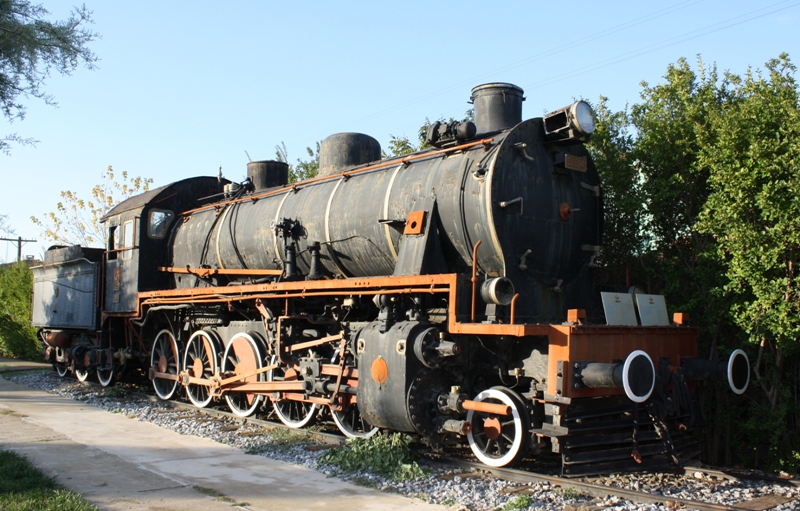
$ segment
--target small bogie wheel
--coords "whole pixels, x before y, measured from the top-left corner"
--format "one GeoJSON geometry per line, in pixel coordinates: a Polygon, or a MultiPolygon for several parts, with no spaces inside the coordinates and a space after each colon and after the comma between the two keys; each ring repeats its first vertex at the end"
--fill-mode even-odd
{"type": "Polygon", "coordinates": [[[66,364],[60,363],[54,363],[54,368],[59,376],[60,377],[64,378],[69,372],[69,368],[66,364]]]}
{"type": "Polygon", "coordinates": [[[465,419],[473,426],[467,436],[469,445],[475,456],[486,465],[493,467],[502,467],[512,465],[521,461],[527,452],[530,445],[530,434],[531,422],[530,413],[524,402],[523,398],[513,391],[504,387],[494,387],[483,391],[475,397],[473,401],[505,405],[509,407],[511,414],[506,416],[469,410],[465,419]]]}
{"type": "MultiPolygon", "coordinates": [[[[282,423],[291,428],[299,429],[312,424],[315,422],[318,410],[318,405],[314,403],[308,403],[300,401],[290,400],[280,400],[278,401],[273,401],[273,408],[279,419],[282,423]]],[[[279,367],[268,372],[268,381],[291,381],[300,378],[296,371],[290,368],[279,367]]],[[[278,363],[277,356],[272,356],[271,365],[278,363]]]]}
{"type": "MultiPolygon", "coordinates": [[[[225,350],[222,362],[222,372],[227,373],[234,372],[237,376],[251,373],[263,367],[263,342],[258,334],[252,333],[239,333],[232,338],[225,350]]],[[[230,411],[239,417],[247,417],[256,412],[263,402],[264,396],[252,393],[238,392],[229,392],[224,395],[230,411]]],[[[246,377],[242,382],[262,382],[266,379],[264,372],[259,374],[246,377]]]]}
{"type": "Polygon", "coordinates": [[[90,370],[86,369],[77,369],[77,367],[74,371],[74,374],[77,380],[81,382],[84,382],[88,380],[90,374],[90,370]]]}
{"type": "Polygon", "coordinates": [[[173,397],[177,389],[179,381],[179,373],[181,369],[180,362],[180,354],[177,342],[175,336],[168,330],[164,329],[159,332],[154,341],[151,353],[151,367],[155,372],[164,376],[154,376],[153,381],[153,386],[158,397],[163,400],[168,400],[173,397]]]}
{"type": "Polygon", "coordinates": [[[107,387],[113,385],[115,381],[117,372],[113,366],[111,369],[102,369],[98,368],[96,372],[98,381],[103,387],[107,387]]]}
{"type": "MultiPolygon", "coordinates": [[[[199,330],[192,334],[187,343],[184,358],[184,367],[189,373],[190,377],[202,379],[207,379],[215,375],[218,369],[217,357],[219,342],[215,334],[209,331],[199,330]]],[[[199,408],[203,408],[213,401],[209,386],[198,383],[187,383],[186,388],[187,396],[192,404],[199,408]]]]}

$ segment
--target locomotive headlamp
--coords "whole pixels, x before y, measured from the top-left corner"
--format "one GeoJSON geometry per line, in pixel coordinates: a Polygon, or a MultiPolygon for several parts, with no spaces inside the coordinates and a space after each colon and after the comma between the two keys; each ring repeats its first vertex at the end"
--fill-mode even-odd
{"type": "Polygon", "coordinates": [[[572,142],[585,140],[595,131],[596,125],[596,117],[592,109],[588,103],[584,101],[579,101],[550,113],[544,116],[544,128],[548,139],[555,141],[572,142]]]}
{"type": "Polygon", "coordinates": [[[591,135],[594,131],[596,127],[596,118],[594,113],[589,104],[584,101],[578,101],[571,105],[569,110],[570,123],[574,129],[586,135],[591,135]]]}

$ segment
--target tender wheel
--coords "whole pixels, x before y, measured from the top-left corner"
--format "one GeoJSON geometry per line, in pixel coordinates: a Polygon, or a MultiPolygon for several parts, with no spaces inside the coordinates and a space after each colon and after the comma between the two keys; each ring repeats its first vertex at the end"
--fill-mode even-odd
{"type": "MultiPolygon", "coordinates": [[[[200,330],[191,335],[187,344],[184,359],[184,366],[191,377],[207,379],[216,374],[218,368],[217,359],[219,341],[214,334],[207,331],[200,330]]],[[[190,401],[199,408],[203,408],[211,402],[212,398],[209,387],[205,385],[190,383],[186,385],[187,395],[190,401]]]]}
{"type": "Polygon", "coordinates": [[[157,372],[168,375],[168,377],[153,377],[153,385],[158,397],[163,400],[168,400],[173,397],[178,386],[178,375],[180,371],[180,355],[178,345],[174,335],[170,331],[165,329],[160,331],[157,335],[154,342],[151,354],[151,368],[157,372]]]}
{"type": "Polygon", "coordinates": [[[360,414],[356,403],[352,403],[341,411],[330,410],[333,420],[341,432],[348,438],[367,438],[372,436],[378,432],[380,428],[374,427],[365,421],[360,414]]]}
{"type": "Polygon", "coordinates": [[[54,363],[54,368],[59,376],[63,378],[69,373],[69,368],[66,364],[60,363],[54,363]]]}
{"type": "MultiPolygon", "coordinates": [[[[232,338],[224,353],[222,364],[222,372],[233,372],[237,375],[250,373],[263,367],[263,342],[257,334],[245,333],[239,333],[232,338]]],[[[262,404],[264,397],[260,395],[240,392],[231,392],[224,395],[230,411],[238,416],[245,417],[252,415],[262,404]]],[[[265,380],[265,373],[244,378],[244,382],[257,382],[265,380]]]]}
{"type": "Polygon", "coordinates": [[[530,435],[529,431],[531,427],[530,414],[521,397],[510,389],[503,387],[494,387],[483,391],[475,397],[474,401],[509,405],[511,412],[511,416],[502,416],[472,411],[468,411],[466,420],[473,426],[467,436],[470,448],[478,459],[486,465],[494,467],[501,467],[520,462],[527,452],[530,444],[530,435]]]}
{"type": "MultiPolygon", "coordinates": [[[[273,407],[280,421],[290,428],[302,428],[313,423],[316,419],[318,408],[317,404],[289,400],[273,401],[273,407]]],[[[298,374],[291,368],[286,369],[279,367],[278,368],[268,372],[268,381],[290,381],[298,379],[298,374]]],[[[277,362],[277,357],[273,356],[271,363],[273,364],[277,362]]]]}
{"type": "Polygon", "coordinates": [[[97,378],[100,384],[104,387],[112,386],[115,381],[117,372],[113,366],[111,369],[105,370],[97,368],[97,378]]]}
{"type": "Polygon", "coordinates": [[[77,380],[81,382],[84,382],[88,380],[91,371],[87,370],[75,369],[74,374],[77,380]]]}

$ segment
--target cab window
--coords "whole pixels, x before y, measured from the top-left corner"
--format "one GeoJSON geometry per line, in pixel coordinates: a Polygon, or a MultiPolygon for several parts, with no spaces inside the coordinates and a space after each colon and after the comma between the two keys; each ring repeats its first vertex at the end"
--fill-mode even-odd
{"type": "Polygon", "coordinates": [[[117,257],[117,251],[116,253],[118,238],[118,226],[114,225],[109,227],[108,234],[107,245],[108,255],[107,253],[108,260],[115,260],[117,257]]]}
{"type": "Polygon", "coordinates": [[[163,239],[166,235],[171,221],[174,216],[173,212],[168,210],[154,209],[150,211],[148,219],[148,237],[155,239],[163,239]]]}
{"type": "Polygon", "coordinates": [[[123,248],[122,257],[124,260],[131,259],[132,253],[132,249],[134,245],[135,232],[134,229],[134,220],[128,220],[123,225],[123,237],[122,250],[123,248]]]}

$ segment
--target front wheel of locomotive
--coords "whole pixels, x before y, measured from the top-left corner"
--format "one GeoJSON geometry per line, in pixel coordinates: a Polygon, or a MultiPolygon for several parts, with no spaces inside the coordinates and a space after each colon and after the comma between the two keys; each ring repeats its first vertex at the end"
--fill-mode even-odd
{"type": "Polygon", "coordinates": [[[173,397],[178,387],[180,367],[180,354],[177,342],[175,336],[168,330],[164,329],[158,333],[153,344],[151,355],[151,371],[154,373],[152,378],[154,389],[158,397],[163,400],[168,400],[173,397]]]}
{"type": "MultiPolygon", "coordinates": [[[[280,400],[278,401],[273,401],[273,408],[279,419],[282,423],[291,428],[299,429],[312,424],[315,422],[318,410],[318,405],[314,403],[308,403],[300,401],[290,400],[280,400]]],[[[281,367],[277,356],[273,356],[269,365],[279,364],[277,368],[268,372],[268,381],[291,381],[296,380],[300,377],[294,369],[281,367]]]]}
{"type": "MultiPolygon", "coordinates": [[[[224,353],[222,364],[222,372],[226,373],[233,372],[236,376],[252,373],[263,367],[263,342],[258,334],[244,333],[239,333],[232,338],[224,353]]],[[[264,396],[256,394],[240,392],[231,392],[224,395],[230,411],[239,417],[247,417],[252,415],[262,404],[264,396]]],[[[246,377],[242,382],[260,382],[265,380],[264,372],[259,374],[246,377]]]]}
{"type": "Polygon", "coordinates": [[[473,401],[495,404],[507,405],[510,415],[500,415],[469,410],[466,419],[471,425],[471,430],[467,435],[469,446],[476,457],[485,464],[492,467],[502,467],[512,465],[521,461],[529,449],[531,422],[530,413],[521,396],[507,387],[493,387],[479,393],[473,401]]]}
{"type": "MultiPolygon", "coordinates": [[[[190,377],[201,379],[208,379],[216,374],[218,369],[217,359],[219,340],[212,332],[198,330],[192,334],[187,343],[184,358],[184,367],[189,373],[190,377]]],[[[201,383],[190,383],[186,385],[187,396],[192,404],[199,408],[204,408],[210,403],[213,397],[208,386],[201,383]]]]}

